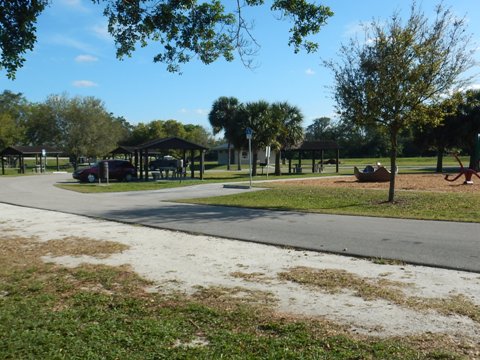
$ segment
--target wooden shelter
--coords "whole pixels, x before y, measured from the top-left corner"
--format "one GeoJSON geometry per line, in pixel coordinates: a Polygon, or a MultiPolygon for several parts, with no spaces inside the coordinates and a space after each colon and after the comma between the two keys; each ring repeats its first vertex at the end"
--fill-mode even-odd
{"type": "MultiPolygon", "coordinates": [[[[315,156],[320,155],[320,164],[323,165],[324,163],[324,152],[328,150],[329,151],[335,151],[336,155],[335,163],[336,165],[336,172],[339,172],[339,148],[338,144],[334,141],[328,140],[318,141],[305,141],[299,145],[295,147],[288,149],[290,152],[299,154],[298,161],[298,168],[301,168],[302,158],[305,153],[309,153],[312,163],[312,172],[314,172],[318,167],[316,163],[317,157],[315,156]]],[[[291,169],[292,157],[289,157],[289,173],[292,173],[291,169]]]]}
{"type": "Polygon", "coordinates": [[[187,162],[187,152],[190,151],[191,167],[191,177],[194,178],[194,153],[197,149],[201,153],[200,164],[200,179],[203,179],[204,169],[204,155],[207,148],[201,145],[176,137],[169,137],[149,141],[136,146],[120,146],[109,153],[112,155],[116,155],[121,154],[132,159],[140,179],[144,179],[148,180],[149,176],[149,169],[148,167],[149,157],[163,151],[172,150],[178,150],[183,151],[182,159],[185,165],[187,162]]]}
{"type": "Polygon", "coordinates": [[[125,160],[129,160],[131,163],[134,157],[136,148],[133,146],[124,146],[122,145],[113,150],[108,154],[113,158],[117,155],[123,155],[125,160]]]}
{"type": "Polygon", "coordinates": [[[24,157],[35,157],[35,163],[39,165],[39,159],[44,152],[49,156],[56,156],[56,162],[57,172],[59,169],[59,156],[63,152],[61,150],[54,148],[50,146],[9,146],[1,151],[0,154],[2,171],[2,175],[5,175],[5,157],[18,157],[19,161],[19,168],[21,173],[25,173],[25,164],[24,157]]]}

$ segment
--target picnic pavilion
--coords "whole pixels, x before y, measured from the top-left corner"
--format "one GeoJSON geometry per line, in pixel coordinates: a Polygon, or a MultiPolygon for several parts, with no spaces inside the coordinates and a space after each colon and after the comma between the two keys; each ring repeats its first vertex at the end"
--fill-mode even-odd
{"type": "Polygon", "coordinates": [[[187,164],[187,154],[189,153],[191,161],[190,166],[191,178],[194,178],[195,174],[194,166],[195,164],[195,151],[199,151],[201,155],[200,158],[200,179],[203,179],[204,171],[204,156],[208,148],[198,144],[176,137],[169,137],[149,141],[136,146],[120,146],[109,153],[112,156],[121,155],[133,162],[140,179],[149,180],[149,170],[148,165],[150,156],[171,150],[182,151],[183,164],[187,164]]]}
{"type": "Polygon", "coordinates": [[[303,141],[300,145],[286,150],[290,152],[291,156],[288,157],[289,165],[289,173],[292,173],[292,159],[294,154],[298,152],[298,163],[294,169],[302,169],[302,158],[307,156],[304,154],[309,154],[308,158],[312,159],[311,160],[312,172],[318,172],[320,167],[324,165],[324,155],[325,151],[335,151],[336,156],[335,160],[336,168],[336,172],[339,173],[339,152],[340,148],[335,141],[327,140],[320,140],[316,141],[303,141]],[[318,164],[315,161],[320,160],[318,164]],[[320,157],[318,158],[318,154],[320,157]]]}
{"type": "Polygon", "coordinates": [[[59,157],[62,153],[62,151],[58,149],[54,148],[50,146],[9,146],[0,152],[2,175],[5,175],[5,158],[18,158],[19,166],[19,173],[25,173],[26,166],[25,163],[25,157],[35,157],[35,166],[34,170],[38,171],[42,171],[42,165],[40,159],[44,153],[51,157],[52,156],[56,156],[56,167],[58,172],[60,168],[59,163],[59,157]]]}

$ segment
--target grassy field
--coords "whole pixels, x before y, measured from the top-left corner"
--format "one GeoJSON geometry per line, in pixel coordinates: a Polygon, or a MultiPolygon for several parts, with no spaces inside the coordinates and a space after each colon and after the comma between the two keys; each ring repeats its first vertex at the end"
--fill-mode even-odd
{"type": "MultiPolygon", "coordinates": [[[[436,157],[413,157],[411,158],[398,158],[398,165],[402,172],[433,172],[436,165],[436,157]]],[[[214,161],[205,162],[205,177],[216,177],[218,172],[223,173],[223,177],[227,178],[230,177],[235,178],[240,175],[245,177],[248,173],[248,165],[242,165],[242,171],[237,171],[237,164],[231,164],[231,170],[227,171],[227,165],[219,165],[214,161]]],[[[390,163],[389,158],[348,158],[344,159],[340,159],[340,174],[349,174],[353,173],[353,166],[363,167],[369,164],[373,164],[380,162],[388,167],[390,163]]],[[[458,167],[458,164],[452,156],[445,156],[443,160],[446,172],[452,167],[458,167]]],[[[35,159],[25,158],[25,164],[27,165],[26,174],[30,174],[34,173],[35,159]]],[[[311,173],[312,162],[311,159],[302,159],[302,166],[305,174],[311,173]]],[[[67,158],[61,158],[59,163],[63,171],[71,172],[73,169],[69,164],[67,158]]],[[[48,159],[47,172],[56,171],[56,159],[48,159]]],[[[20,175],[17,168],[5,168],[6,175],[20,175]]],[[[335,165],[325,165],[325,173],[335,173],[335,165]]],[[[288,161],[287,164],[282,165],[281,169],[283,174],[288,174],[288,161]]],[[[469,158],[464,156],[460,158],[465,165],[468,165],[469,158]]],[[[274,170],[274,166],[272,163],[269,168],[269,173],[272,174],[274,170]]],[[[292,161],[292,167],[299,162],[297,158],[292,161]]],[[[199,163],[195,162],[195,171],[199,170],[199,163]]],[[[262,170],[259,166],[257,170],[260,177],[262,170]]],[[[266,168],[262,172],[266,173],[266,168]]],[[[316,162],[320,161],[317,158],[316,162]]]]}
{"type": "Polygon", "coordinates": [[[338,188],[315,186],[301,186],[270,183],[260,184],[269,191],[244,193],[233,195],[208,198],[181,200],[191,203],[268,209],[277,210],[287,210],[333,214],[388,217],[418,219],[443,220],[475,222],[480,222],[480,193],[475,194],[415,191],[396,191],[396,203],[387,203],[388,195],[387,191],[381,190],[338,188]]]}
{"type": "MultiPolygon", "coordinates": [[[[26,164],[25,174],[19,174],[19,167],[5,167],[5,175],[12,176],[19,176],[39,174],[35,170],[36,162],[35,158],[25,158],[25,166],[26,164]]],[[[59,158],[59,166],[61,171],[67,171],[71,172],[73,169],[70,163],[68,158],[59,158]]],[[[57,165],[56,158],[47,158],[46,172],[52,172],[57,171],[57,165]]],[[[0,169],[0,176],[1,174],[1,167],[0,169]]]]}
{"type": "Polygon", "coordinates": [[[102,257],[123,250],[119,243],[86,241],[51,240],[42,244],[31,239],[8,237],[5,233],[0,238],[2,248],[0,255],[0,357],[4,359],[263,359],[461,359],[464,348],[447,337],[437,336],[382,339],[350,334],[343,328],[329,321],[301,319],[275,315],[267,304],[261,304],[238,297],[234,290],[222,289],[201,289],[191,297],[180,294],[151,293],[144,290],[151,283],[135,275],[128,267],[110,267],[102,265],[84,265],[74,268],[68,268],[41,261],[41,255],[86,255],[102,257]]]}
{"type": "MultiPolygon", "coordinates": [[[[227,171],[218,170],[220,171],[206,172],[202,181],[198,178],[192,179],[188,177],[181,181],[179,179],[152,181],[154,180],[144,181],[140,180],[128,183],[113,181],[108,184],[89,184],[76,182],[57,184],[58,187],[69,190],[85,193],[116,192],[134,191],[157,190],[178,187],[209,183],[240,182],[245,182],[249,181],[249,174],[245,172],[227,171]]],[[[288,179],[304,177],[320,177],[332,175],[331,173],[324,173],[294,174],[290,175],[286,174],[279,176],[268,176],[265,174],[254,177],[254,181],[258,181],[272,179],[288,179]]]]}
{"type": "MultiPolygon", "coordinates": [[[[269,175],[267,178],[267,169],[257,168],[257,175],[252,180],[257,181],[271,179],[288,179],[302,177],[318,177],[334,175],[353,175],[353,166],[357,166],[361,168],[368,164],[374,164],[377,160],[387,165],[389,160],[385,158],[376,159],[372,158],[361,158],[357,159],[343,159],[339,169],[339,173],[336,173],[336,165],[326,165],[322,174],[311,172],[311,160],[304,159],[302,163],[303,170],[303,174],[289,174],[287,165],[282,165],[282,176],[277,176],[273,175],[274,167],[269,167],[269,175]]],[[[72,181],[72,184],[62,184],[57,186],[66,189],[86,193],[135,191],[153,190],[198,184],[200,180],[198,177],[198,168],[196,173],[197,179],[191,179],[188,177],[183,181],[173,180],[152,182],[139,181],[130,183],[112,182],[108,186],[95,184],[81,184],[72,181]]],[[[237,171],[235,165],[232,165],[232,170],[227,171],[225,165],[219,166],[212,162],[206,163],[206,169],[203,182],[234,182],[249,181],[249,172],[248,167],[243,166],[241,171],[237,171]]],[[[436,158],[428,157],[430,158],[403,158],[399,159],[400,173],[433,173],[435,170],[436,158]]],[[[448,172],[459,166],[452,157],[445,157],[444,162],[445,171],[448,172]]],[[[461,161],[468,162],[468,158],[464,157],[461,161]]]]}

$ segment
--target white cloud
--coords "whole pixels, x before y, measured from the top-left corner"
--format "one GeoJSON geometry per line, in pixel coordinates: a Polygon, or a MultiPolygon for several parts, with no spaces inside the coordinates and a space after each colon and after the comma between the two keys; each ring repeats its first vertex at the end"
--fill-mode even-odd
{"type": "Polygon", "coordinates": [[[108,31],[108,27],[107,23],[103,23],[105,24],[98,24],[91,27],[90,29],[94,34],[97,37],[103,40],[110,41],[112,40],[112,37],[108,31]]]}
{"type": "Polygon", "coordinates": [[[68,7],[76,11],[88,12],[90,11],[82,2],[82,0],[61,0],[60,3],[67,7],[68,7]]]}
{"type": "Polygon", "coordinates": [[[356,23],[351,23],[346,25],[344,28],[343,37],[350,38],[354,38],[360,34],[364,34],[364,26],[365,25],[360,22],[354,22],[356,23]]]}
{"type": "Polygon", "coordinates": [[[98,58],[96,57],[95,56],[82,54],[83,55],[78,55],[75,59],[75,61],[81,63],[90,62],[94,62],[98,61],[98,58]]]}
{"type": "Polygon", "coordinates": [[[305,74],[311,76],[315,75],[315,71],[313,69],[309,68],[305,70],[305,74]]]}
{"type": "Polygon", "coordinates": [[[184,108],[183,108],[178,111],[183,114],[184,114],[188,113],[188,109],[184,108]]]}
{"type": "Polygon", "coordinates": [[[201,115],[207,115],[209,111],[205,109],[196,109],[195,112],[196,114],[201,115]]]}
{"type": "Polygon", "coordinates": [[[470,90],[480,90],[480,84],[472,84],[466,87],[468,88],[465,89],[470,90]]]}
{"type": "Polygon", "coordinates": [[[60,45],[74,48],[81,51],[85,53],[95,53],[93,47],[88,44],[69,37],[62,35],[54,35],[50,40],[52,43],[60,45]]]}
{"type": "Polygon", "coordinates": [[[94,82],[89,80],[77,80],[73,82],[73,86],[76,87],[82,88],[87,87],[95,87],[99,85],[94,82]]]}

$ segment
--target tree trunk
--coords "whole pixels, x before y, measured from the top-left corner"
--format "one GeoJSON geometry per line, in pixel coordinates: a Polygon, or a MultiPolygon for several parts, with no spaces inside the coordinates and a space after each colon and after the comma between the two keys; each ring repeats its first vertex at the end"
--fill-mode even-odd
{"type": "Polygon", "coordinates": [[[227,166],[227,170],[229,171],[231,167],[231,144],[232,143],[228,142],[228,155],[227,166]]]}
{"type": "Polygon", "coordinates": [[[237,150],[237,169],[238,171],[242,170],[241,163],[241,156],[242,150],[240,149],[241,150],[237,150]]]}
{"type": "Polygon", "coordinates": [[[443,171],[443,160],[444,148],[443,146],[439,146],[437,149],[437,158],[436,173],[442,173],[443,171]]]}
{"type": "Polygon", "coordinates": [[[258,151],[256,149],[252,149],[252,176],[256,176],[257,174],[257,165],[256,167],[258,156],[258,151]]]}
{"type": "Polygon", "coordinates": [[[391,171],[390,181],[389,192],[388,202],[394,202],[395,196],[395,188],[396,172],[397,164],[396,166],[397,156],[397,134],[396,132],[392,132],[391,137],[391,157],[390,161],[391,171]]]}
{"type": "Polygon", "coordinates": [[[279,149],[276,153],[275,158],[275,174],[276,176],[280,176],[281,174],[281,152],[279,149]]]}

